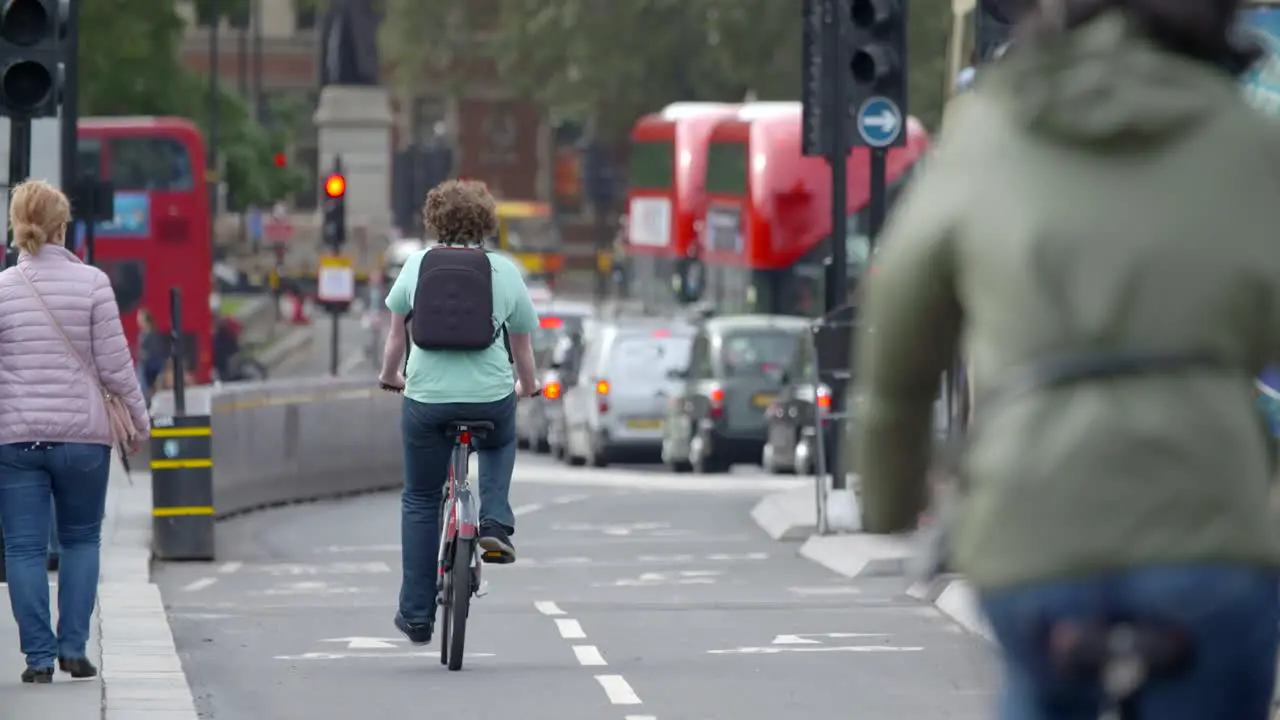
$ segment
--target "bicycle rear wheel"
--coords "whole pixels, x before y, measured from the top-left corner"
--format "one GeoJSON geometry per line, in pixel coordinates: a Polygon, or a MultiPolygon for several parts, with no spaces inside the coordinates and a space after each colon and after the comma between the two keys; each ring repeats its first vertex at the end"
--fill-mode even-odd
{"type": "Polygon", "coordinates": [[[475,541],[458,538],[454,543],[454,552],[452,560],[449,606],[447,611],[448,633],[447,640],[442,638],[442,655],[444,645],[448,646],[448,669],[452,671],[460,670],[463,664],[466,628],[472,591],[471,570],[475,541]]]}

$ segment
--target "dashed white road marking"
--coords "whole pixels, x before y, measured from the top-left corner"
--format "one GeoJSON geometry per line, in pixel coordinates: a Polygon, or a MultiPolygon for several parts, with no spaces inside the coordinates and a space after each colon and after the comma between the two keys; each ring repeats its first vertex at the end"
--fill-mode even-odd
{"type": "Polygon", "coordinates": [[[577,620],[565,618],[557,618],[555,622],[562,638],[567,639],[582,639],[586,638],[586,634],[577,620]]]}
{"type": "Polygon", "coordinates": [[[230,574],[239,571],[243,566],[243,562],[235,561],[227,562],[219,566],[218,572],[224,574],[230,574]]]}
{"type": "Polygon", "coordinates": [[[617,705],[634,705],[641,704],[641,700],[626,680],[620,675],[598,675],[594,677],[605,691],[611,703],[617,705]]]}
{"type": "Polygon", "coordinates": [[[558,616],[565,615],[565,613],[555,602],[549,601],[538,601],[534,603],[535,608],[542,614],[549,616],[558,616]]]}
{"type": "Polygon", "coordinates": [[[602,655],[596,646],[586,645],[576,645],[572,647],[575,655],[580,664],[584,666],[606,666],[607,664],[602,655]]]}
{"type": "Polygon", "coordinates": [[[217,582],[219,578],[213,577],[206,577],[195,580],[182,588],[184,592],[194,592],[202,590],[211,586],[217,582]]]}
{"type": "Polygon", "coordinates": [[[652,716],[644,715],[646,716],[636,715],[627,715],[624,720],[657,720],[656,716],[652,716]]]}
{"type": "Polygon", "coordinates": [[[513,514],[518,517],[532,513],[544,509],[545,505],[541,503],[530,503],[513,508],[513,514]]]}

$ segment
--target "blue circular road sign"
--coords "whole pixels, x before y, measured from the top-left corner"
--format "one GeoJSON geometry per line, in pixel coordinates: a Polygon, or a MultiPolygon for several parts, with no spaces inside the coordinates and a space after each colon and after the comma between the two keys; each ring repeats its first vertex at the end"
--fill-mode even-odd
{"type": "Polygon", "coordinates": [[[859,135],[866,145],[877,148],[887,147],[893,144],[902,132],[903,118],[901,110],[895,102],[882,96],[874,96],[866,100],[859,109],[856,116],[856,124],[859,135]]]}

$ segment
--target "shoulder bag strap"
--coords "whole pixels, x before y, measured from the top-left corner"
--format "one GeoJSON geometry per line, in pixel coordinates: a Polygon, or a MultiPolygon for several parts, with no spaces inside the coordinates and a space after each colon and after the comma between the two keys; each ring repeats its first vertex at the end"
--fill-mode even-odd
{"type": "Polygon", "coordinates": [[[76,361],[83,372],[95,382],[104,397],[110,394],[95,373],[91,370],[89,365],[78,352],[30,279],[19,266],[16,270],[40,305],[50,323],[64,343],[68,352],[76,361]]]}

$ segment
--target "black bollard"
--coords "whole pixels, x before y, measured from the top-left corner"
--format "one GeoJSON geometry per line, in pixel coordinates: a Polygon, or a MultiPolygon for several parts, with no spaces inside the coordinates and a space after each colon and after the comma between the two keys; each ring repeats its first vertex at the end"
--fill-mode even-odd
{"type": "Polygon", "coordinates": [[[164,560],[213,560],[215,555],[211,416],[207,415],[186,415],[185,363],[181,317],[181,294],[179,288],[170,288],[171,350],[174,375],[174,409],[172,417],[155,417],[150,443],[153,514],[152,550],[156,558],[164,560]]]}

